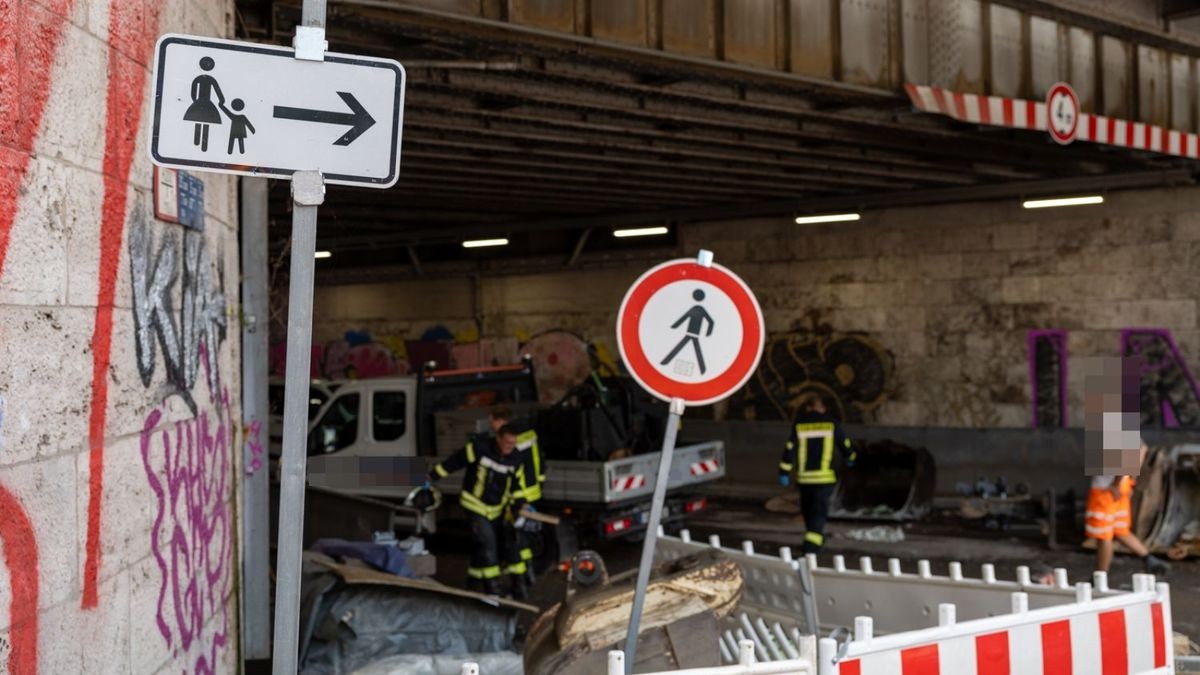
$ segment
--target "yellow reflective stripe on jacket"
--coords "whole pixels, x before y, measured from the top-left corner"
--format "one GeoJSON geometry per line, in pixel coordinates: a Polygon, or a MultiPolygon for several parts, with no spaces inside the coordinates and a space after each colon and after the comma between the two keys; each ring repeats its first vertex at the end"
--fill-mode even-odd
{"type": "Polygon", "coordinates": [[[474,463],[476,458],[475,455],[473,443],[468,442],[465,448],[466,456],[468,463],[474,463]]]}
{"type": "Polygon", "coordinates": [[[449,474],[443,467],[440,463],[434,466],[434,470],[437,475],[441,478],[448,476],[449,474]]]}
{"type": "Polygon", "coordinates": [[[490,520],[494,520],[502,515],[505,504],[489,505],[485,503],[476,496],[468,492],[464,492],[460,494],[460,505],[467,510],[482,516],[490,520]]]}
{"type": "Polygon", "coordinates": [[[796,466],[797,484],[827,484],[836,482],[836,475],[832,468],[834,449],[834,424],[827,422],[797,424],[794,429],[798,442],[798,460],[796,466]],[[821,454],[817,469],[808,469],[808,458],[809,440],[815,438],[821,438],[821,454]]]}

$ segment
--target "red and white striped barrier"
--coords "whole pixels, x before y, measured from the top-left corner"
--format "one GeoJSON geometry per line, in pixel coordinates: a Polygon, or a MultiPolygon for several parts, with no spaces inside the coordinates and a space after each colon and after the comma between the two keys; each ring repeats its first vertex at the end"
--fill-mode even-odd
{"type": "Polygon", "coordinates": [[[710,459],[699,462],[692,463],[690,466],[690,475],[695,476],[704,475],[716,472],[720,469],[720,465],[716,459],[710,459]]]}
{"type": "Polygon", "coordinates": [[[612,490],[616,492],[623,492],[643,487],[646,483],[646,479],[644,474],[634,474],[612,479],[612,490]]]}
{"type": "Polygon", "coordinates": [[[1077,101],[1067,85],[1056,85],[1051,91],[1052,98],[1058,90],[1065,94],[1063,100],[1068,107],[1073,103],[1076,109],[1067,111],[1070,115],[1068,124],[1061,128],[1052,125],[1047,102],[956,92],[936,87],[906,83],[905,89],[914,106],[925,112],[945,115],[964,122],[1010,128],[1046,131],[1063,144],[1076,140],[1149,151],[1189,158],[1200,158],[1200,135],[1152,125],[1077,111],[1077,101]]]}
{"type": "Polygon", "coordinates": [[[821,675],[1158,675],[1174,673],[1168,585],[1155,583],[1152,575],[1134,575],[1134,592],[1092,600],[1090,584],[1078,584],[1076,603],[1029,611],[1025,593],[1013,593],[1013,613],[991,618],[955,623],[955,605],[939,604],[939,627],[875,637],[870,617],[857,618],[854,637],[840,649],[822,640],[818,661],[821,675]]]}

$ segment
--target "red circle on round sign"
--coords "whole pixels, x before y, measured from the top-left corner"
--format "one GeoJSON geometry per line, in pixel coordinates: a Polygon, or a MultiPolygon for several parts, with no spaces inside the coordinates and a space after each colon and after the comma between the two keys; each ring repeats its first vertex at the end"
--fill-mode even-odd
{"type": "Polygon", "coordinates": [[[1075,138],[1077,132],[1080,112],[1080,108],[1078,98],[1072,87],[1068,83],[1060,82],[1052,86],[1047,93],[1046,100],[1047,130],[1052,139],[1056,142],[1063,145],[1070,144],[1075,138]]]}
{"type": "Polygon", "coordinates": [[[694,259],[680,259],[663,263],[645,272],[628,290],[621,304],[617,320],[617,341],[622,360],[636,381],[657,397],[667,401],[677,398],[692,406],[705,405],[721,400],[740,388],[754,372],[763,352],[765,331],[761,309],[749,287],[734,273],[720,265],[702,266],[694,259]],[[671,378],[654,366],[646,354],[640,338],[639,327],[645,307],[657,293],[671,284],[683,281],[700,281],[715,287],[732,302],[741,325],[742,337],[736,355],[728,366],[712,377],[698,382],[686,382],[671,378]]]}

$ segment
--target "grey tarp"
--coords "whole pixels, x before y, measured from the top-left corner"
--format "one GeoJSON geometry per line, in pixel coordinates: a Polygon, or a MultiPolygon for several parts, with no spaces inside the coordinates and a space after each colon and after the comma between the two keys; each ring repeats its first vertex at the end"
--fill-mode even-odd
{"type": "Polygon", "coordinates": [[[494,607],[474,599],[421,590],[366,584],[348,584],[332,570],[306,559],[303,571],[301,621],[301,670],[306,675],[344,675],[390,656],[410,654],[423,655],[464,655],[506,651],[511,649],[516,626],[515,610],[494,607]]]}
{"type": "Polygon", "coordinates": [[[524,675],[522,656],[514,652],[498,652],[496,653],[461,656],[429,656],[407,655],[388,657],[356,671],[351,675],[460,675],[462,664],[466,662],[478,663],[480,675],[524,675]]]}

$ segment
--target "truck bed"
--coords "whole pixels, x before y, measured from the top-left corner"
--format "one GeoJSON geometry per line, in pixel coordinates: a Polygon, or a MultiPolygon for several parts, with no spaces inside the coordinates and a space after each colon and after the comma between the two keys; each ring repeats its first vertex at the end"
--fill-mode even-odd
{"type": "MultiPolygon", "coordinates": [[[[605,462],[546,460],[546,479],[542,487],[542,500],[583,505],[614,505],[652,496],[661,452],[654,452],[605,462]]],[[[715,480],[725,475],[725,452],[723,441],[711,441],[675,448],[668,486],[668,491],[715,480]]],[[[457,475],[439,482],[439,487],[445,494],[457,494],[461,488],[461,478],[457,475]]],[[[431,464],[438,459],[431,458],[431,464]]]]}
{"type": "MultiPolygon", "coordinates": [[[[543,499],[558,502],[611,505],[651,496],[654,490],[661,452],[654,452],[605,462],[549,460],[547,464],[547,478],[542,487],[543,499]]],[[[723,441],[712,441],[675,448],[669,478],[668,491],[717,479],[725,475],[725,454],[723,441]]]]}

